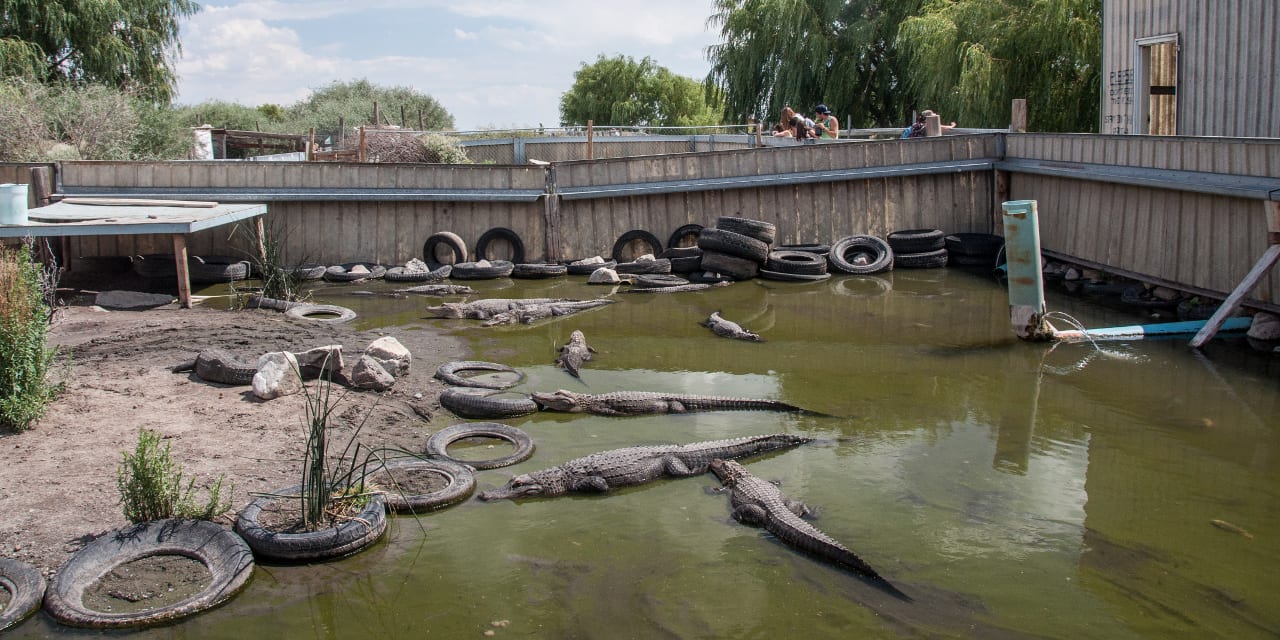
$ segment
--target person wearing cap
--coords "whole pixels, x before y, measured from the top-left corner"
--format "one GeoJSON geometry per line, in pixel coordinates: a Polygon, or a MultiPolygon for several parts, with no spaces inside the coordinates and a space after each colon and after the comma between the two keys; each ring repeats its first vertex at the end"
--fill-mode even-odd
{"type": "Polygon", "coordinates": [[[825,139],[834,139],[839,138],[839,127],[838,120],[831,113],[828,107],[824,104],[819,104],[815,109],[814,130],[818,138],[825,139]]]}

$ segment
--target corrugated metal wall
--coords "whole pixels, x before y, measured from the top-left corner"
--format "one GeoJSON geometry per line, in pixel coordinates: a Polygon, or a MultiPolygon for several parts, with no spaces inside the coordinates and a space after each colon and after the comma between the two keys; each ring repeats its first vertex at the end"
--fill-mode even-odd
{"type": "Polygon", "coordinates": [[[1280,45],[1280,2],[1269,0],[1104,0],[1103,15],[1102,133],[1141,133],[1143,129],[1134,108],[1139,98],[1140,61],[1135,58],[1135,40],[1170,34],[1178,35],[1177,134],[1196,136],[1280,137],[1280,45]]]}

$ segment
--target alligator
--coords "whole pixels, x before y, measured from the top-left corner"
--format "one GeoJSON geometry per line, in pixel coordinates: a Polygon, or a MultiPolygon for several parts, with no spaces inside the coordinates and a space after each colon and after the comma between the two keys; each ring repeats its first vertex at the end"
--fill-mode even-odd
{"type": "Polygon", "coordinates": [[[805,505],[784,496],[777,486],[750,473],[740,464],[732,460],[718,459],[709,462],[709,468],[730,492],[734,519],[746,525],[762,527],[787,545],[853,571],[877,586],[909,602],[911,598],[891,584],[855,553],[801,518],[809,512],[805,505]]]}
{"type": "Polygon", "coordinates": [[[592,354],[597,351],[586,343],[584,334],[579,330],[574,330],[571,334],[568,342],[559,349],[560,355],[554,363],[563,368],[571,375],[580,380],[579,370],[583,363],[592,359],[592,354]]]}
{"type": "Polygon", "coordinates": [[[632,288],[627,290],[628,293],[670,293],[694,291],[698,291],[731,285],[733,281],[725,281],[716,283],[693,283],[662,287],[632,288]]]}
{"type": "Polygon", "coordinates": [[[562,298],[501,299],[484,299],[471,302],[454,303],[448,302],[441,305],[427,308],[428,317],[462,319],[460,318],[486,320],[499,313],[521,306],[559,302],[569,302],[573,300],[562,298]]]}
{"type": "Polygon", "coordinates": [[[201,351],[194,360],[188,360],[173,367],[171,371],[175,373],[194,371],[197,377],[203,380],[231,385],[250,385],[257,370],[257,366],[244,361],[237,356],[223,349],[213,348],[201,351]]]}
{"type": "Polygon", "coordinates": [[[561,389],[554,392],[534,392],[531,398],[544,410],[611,416],[624,416],[735,410],[753,410],[815,413],[776,400],[634,391],[619,391],[601,394],[585,394],[561,389]]]}
{"type": "Polygon", "coordinates": [[[516,305],[508,310],[495,314],[485,322],[482,326],[493,326],[503,324],[530,324],[534,321],[550,317],[560,317],[611,304],[616,301],[608,299],[601,298],[590,300],[574,300],[559,302],[516,305]]]}
{"type": "Polygon", "coordinates": [[[664,477],[686,477],[705,473],[713,459],[735,459],[811,442],[811,438],[786,434],[764,435],[677,445],[638,446],[605,451],[568,461],[556,467],[514,476],[504,487],[484,492],[479,496],[483,501],[537,496],[550,497],[572,492],[606,492],[613,488],[646,483],[664,477]]]}
{"type": "Polygon", "coordinates": [[[739,325],[720,316],[718,311],[712,313],[708,319],[700,324],[709,328],[717,335],[730,338],[758,342],[763,342],[762,338],[757,334],[746,330],[739,325]]]}
{"type": "Polygon", "coordinates": [[[399,293],[408,293],[439,297],[444,296],[453,295],[472,294],[477,292],[471,287],[463,285],[441,284],[428,284],[413,287],[395,290],[399,293]]]}

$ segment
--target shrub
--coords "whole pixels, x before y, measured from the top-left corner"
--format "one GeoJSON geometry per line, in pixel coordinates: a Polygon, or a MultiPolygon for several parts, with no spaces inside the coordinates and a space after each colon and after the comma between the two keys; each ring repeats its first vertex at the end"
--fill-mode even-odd
{"type": "Polygon", "coordinates": [[[465,151],[457,139],[439,134],[424,134],[418,137],[426,147],[425,162],[432,163],[459,164],[470,162],[465,151]]]}
{"type": "Polygon", "coordinates": [[[211,519],[231,509],[230,496],[234,491],[234,486],[223,495],[224,476],[220,476],[209,488],[209,499],[201,506],[194,501],[195,478],[191,478],[184,488],[182,466],[171,461],[169,443],[161,443],[162,437],[155,431],[142,429],[134,453],[123,452],[123,461],[117,471],[117,485],[125,517],[133,524],[175,517],[211,519]]]}
{"type": "Polygon", "coordinates": [[[31,260],[30,245],[23,244],[18,248],[0,247],[0,428],[23,431],[43,415],[62,386],[48,382],[49,373],[56,351],[47,347],[47,330],[51,311],[45,297],[42,268],[31,260]]]}

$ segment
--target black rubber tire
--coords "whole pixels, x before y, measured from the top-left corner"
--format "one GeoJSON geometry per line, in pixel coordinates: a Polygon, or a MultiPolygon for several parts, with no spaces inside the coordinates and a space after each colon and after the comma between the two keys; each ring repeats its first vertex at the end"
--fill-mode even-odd
{"type": "Polygon", "coordinates": [[[613,269],[619,274],[668,274],[672,272],[671,264],[671,260],[663,258],[659,258],[651,261],[618,263],[613,269]]]}
{"type": "Polygon", "coordinates": [[[276,299],[262,296],[258,294],[251,294],[247,299],[244,307],[253,309],[257,308],[266,309],[274,309],[280,311],[285,311],[300,304],[305,304],[299,302],[276,299]]]}
{"type": "Polygon", "coordinates": [[[664,251],[662,245],[658,238],[648,231],[640,230],[630,230],[618,237],[613,246],[611,253],[611,258],[621,264],[632,260],[642,255],[650,254],[656,257],[664,251]],[[631,242],[640,241],[648,245],[651,250],[632,256],[624,255],[631,242]]]}
{"type": "MultiPolygon", "coordinates": [[[[667,245],[667,249],[695,247],[697,243],[697,239],[704,227],[701,224],[691,223],[678,227],[670,236],[667,245]]],[[[676,257],[674,256],[662,256],[665,257],[676,257]]]]}
{"type": "Polygon", "coordinates": [[[411,271],[401,266],[394,267],[387,269],[383,277],[386,281],[401,282],[441,282],[448,278],[452,270],[452,265],[445,264],[428,271],[411,271]]]}
{"type": "Polygon", "coordinates": [[[173,254],[147,254],[133,257],[132,269],[137,275],[151,279],[176,278],[176,264],[173,254]]]}
{"type": "Polygon", "coordinates": [[[387,509],[393,513],[423,513],[453,505],[466,499],[474,492],[476,481],[472,467],[445,459],[426,459],[411,458],[390,461],[366,475],[366,479],[382,487],[387,509]],[[444,488],[427,493],[406,494],[400,489],[397,474],[433,472],[449,481],[444,488]],[[385,482],[378,480],[383,476],[390,476],[390,480],[385,482]]]}
{"type": "Polygon", "coordinates": [[[945,248],[945,234],[939,229],[907,229],[891,232],[886,239],[890,247],[895,254],[914,254],[925,253],[945,248]]]}
{"type": "Polygon", "coordinates": [[[760,264],[751,260],[713,251],[704,251],[700,267],[705,271],[713,272],[739,280],[747,280],[755,277],[759,271],[760,264]]]}
{"type": "Polygon", "coordinates": [[[989,269],[996,267],[996,258],[993,256],[979,256],[963,254],[957,254],[951,253],[948,249],[948,266],[977,267],[984,267],[989,269]]]}
{"type": "Polygon", "coordinates": [[[719,229],[733,232],[753,238],[771,246],[776,240],[776,225],[762,221],[736,217],[723,216],[718,218],[715,226],[719,229]]]}
{"type": "Polygon", "coordinates": [[[353,320],[357,317],[356,312],[348,308],[336,305],[326,305],[306,303],[300,303],[290,307],[284,312],[286,316],[292,319],[331,323],[344,323],[353,320]],[[311,317],[317,315],[329,315],[331,314],[337,317],[311,317]]]}
{"type": "Polygon", "coordinates": [[[828,263],[825,257],[816,253],[788,250],[777,250],[769,253],[764,270],[779,273],[801,275],[823,275],[828,273],[828,263]]]}
{"type": "Polygon", "coordinates": [[[701,265],[702,257],[700,251],[697,257],[688,257],[670,258],[672,273],[687,274],[693,273],[701,270],[701,265]]]}
{"type": "Polygon", "coordinates": [[[477,241],[474,257],[476,262],[487,259],[491,262],[506,261],[514,264],[525,262],[525,250],[524,243],[516,232],[508,228],[496,227],[484,232],[477,241]],[[505,240],[511,245],[512,255],[506,259],[495,259],[489,255],[489,247],[495,240],[505,240]]]}
{"type": "MultiPolygon", "coordinates": [[[[262,496],[251,501],[237,516],[234,529],[259,558],[293,562],[337,558],[352,554],[376,541],[387,529],[385,497],[381,495],[373,495],[357,516],[335,527],[304,533],[277,533],[264,528],[258,521],[262,508],[272,501],[285,498],[262,496]]],[[[271,492],[275,495],[298,495],[302,485],[295,486],[271,492]]]]}
{"type": "Polygon", "coordinates": [[[426,442],[426,454],[468,466],[478,470],[494,469],[519,463],[531,457],[535,448],[532,439],[522,430],[505,424],[489,422],[478,422],[453,425],[431,435],[426,442]],[[447,451],[448,447],[458,440],[470,437],[487,437],[507,441],[515,447],[515,451],[507,456],[486,460],[463,460],[450,456],[447,451]]]}
{"type": "Polygon", "coordinates": [[[611,269],[616,268],[618,263],[614,260],[608,260],[602,263],[598,263],[579,265],[570,264],[565,266],[569,275],[589,275],[599,268],[607,268],[611,269]]]}
{"type": "Polygon", "coordinates": [[[636,276],[632,284],[634,288],[648,289],[651,288],[662,288],[691,284],[687,279],[677,276],[669,274],[641,274],[636,276]]]}
{"type": "Polygon", "coordinates": [[[189,282],[197,284],[210,284],[225,283],[249,278],[251,270],[249,261],[226,256],[210,256],[204,257],[194,256],[188,262],[189,282]]]}
{"type": "Polygon", "coordinates": [[[305,264],[292,267],[281,269],[301,281],[310,281],[322,279],[327,270],[327,266],[312,264],[305,264]]]}
{"type": "Polygon", "coordinates": [[[465,242],[456,234],[449,232],[437,232],[428,237],[423,246],[423,261],[434,268],[444,264],[455,264],[468,261],[465,242]],[[448,262],[444,262],[438,259],[437,253],[439,248],[446,248],[450,250],[453,258],[448,262]]]}
{"type": "Polygon", "coordinates": [[[511,276],[512,278],[533,279],[540,279],[556,277],[566,275],[568,271],[566,266],[561,264],[524,263],[522,264],[515,264],[511,276]]]}
{"type": "Polygon", "coordinates": [[[799,251],[817,254],[823,256],[827,256],[831,249],[830,245],[814,243],[816,244],[801,244],[777,245],[774,250],[785,251],[799,251]]]}
{"type": "Polygon", "coordinates": [[[448,385],[498,390],[510,388],[520,383],[524,378],[524,374],[516,369],[505,364],[481,361],[452,361],[441,364],[433,376],[448,385]],[[480,381],[456,375],[461,371],[483,371],[518,374],[514,381],[506,384],[495,382],[480,381]]]}
{"type": "Polygon", "coordinates": [[[759,277],[763,279],[778,281],[805,282],[810,282],[828,280],[832,275],[828,273],[818,274],[801,274],[773,271],[762,269],[759,272],[759,277]]]}
{"type": "Polygon", "coordinates": [[[254,571],[253,554],[245,540],[220,525],[209,521],[169,519],[129,526],[98,537],[75,554],[57,573],[44,597],[44,610],[55,619],[66,625],[91,628],[134,628],[164,624],[212,608],[231,598],[246,585],[254,571]],[[211,575],[210,583],[199,594],[167,606],[130,613],[111,613],[89,610],[83,604],[83,594],[108,572],[120,565],[156,555],[179,555],[202,562],[211,575]]]}
{"type": "Polygon", "coordinates": [[[460,417],[474,419],[513,418],[538,412],[538,405],[527,395],[523,399],[507,398],[494,398],[490,397],[504,392],[497,390],[487,390],[487,393],[476,393],[485,390],[472,387],[449,387],[442,392],[439,398],[441,406],[460,417]]]}
{"type": "Polygon", "coordinates": [[[712,251],[739,257],[763,264],[767,258],[769,251],[769,245],[757,239],[734,232],[721,229],[704,229],[698,240],[698,247],[705,252],[712,251]]]}
{"type": "Polygon", "coordinates": [[[684,247],[669,247],[656,257],[660,258],[675,259],[679,258],[700,257],[703,252],[697,245],[684,247]]]}
{"type": "Polygon", "coordinates": [[[833,244],[830,252],[827,257],[830,269],[843,273],[865,275],[891,270],[894,263],[894,253],[890,246],[883,240],[874,236],[864,235],[855,235],[842,238],[833,244]],[[867,253],[872,259],[865,265],[858,265],[850,261],[851,257],[858,253],[867,253]]]}
{"type": "Polygon", "coordinates": [[[501,260],[492,260],[489,267],[478,266],[476,262],[459,263],[452,266],[451,278],[475,280],[484,279],[492,279],[509,276],[513,271],[515,266],[513,262],[501,260]]]}
{"type": "Polygon", "coordinates": [[[986,259],[983,264],[993,263],[995,257],[1004,246],[1004,238],[998,235],[983,233],[956,233],[945,236],[944,245],[951,257],[955,258],[962,255],[978,257],[986,259]]]}
{"type": "Polygon", "coordinates": [[[948,254],[946,249],[938,249],[933,251],[909,254],[901,254],[895,253],[894,260],[895,268],[912,268],[916,269],[933,268],[941,268],[946,266],[948,261],[948,254]]]}
{"type": "Polygon", "coordinates": [[[335,282],[349,282],[359,280],[379,279],[384,277],[387,270],[385,266],[366,262],[352,262],[328,267],[324,275],[324,280],[335,282]],[[366,274],[353,274],[349,271],[357,265],[364,265],[370,272],[366,274]]]}
{"type": "Polygon", "coordinates": [[[9,601],[0,612],[0,631],[7,629],[25,619],[39,608],[44,597],[47,585],[43,575],[34,566],[18,560],[0,557],[0,587],[9,592],[9,601]]]}

